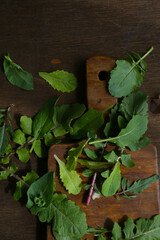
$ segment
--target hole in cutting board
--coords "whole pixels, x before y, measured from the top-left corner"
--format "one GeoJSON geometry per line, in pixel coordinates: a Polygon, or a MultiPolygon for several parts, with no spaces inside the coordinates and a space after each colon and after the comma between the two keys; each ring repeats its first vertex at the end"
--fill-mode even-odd
{"type": "Polygon", "coordinates": [[[99,80],[103,81],[108,79],[109,77],[109,73],[108,72],[103,70],[104,71],[100,71],[98,74],[98,76],[99,80]]]}

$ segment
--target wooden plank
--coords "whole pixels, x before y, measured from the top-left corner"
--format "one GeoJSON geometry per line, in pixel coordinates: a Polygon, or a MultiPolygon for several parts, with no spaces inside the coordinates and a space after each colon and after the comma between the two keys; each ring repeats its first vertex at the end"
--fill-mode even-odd
{"type": "MultiPolygon", "coordinates": [[[[59,144],[51,147],[49,152],[48,171],[55,171],[55,175],[56,188],[58,192],[65,193],[69,199],[75,202],[86,213],[88,225],[92,227],[96,227],[96,224],[103,226],[105,226],[107,221],[107,225],[112,226],[112,223],[115,221],[121,222],[128,217],[132,217],[134,219],[141,217],[147,218],[159,213],[159,182],[157,181],[141,193],[137,195],[137,197],[129,200],[122,198],[118,200],[114,197],[102,197],[91,202],[89,206],[86,206],[86,198],[87,194],[82,189],[81,193],[75,196],[69,194],[64,188],[59,178],[59,169],[56,161],[53,157],[55,153],[61,160],[65,161],[64,157],[66,153],[69,148],[75,146],[75,144],[59,144]]],[[[136,165],[133,168],[129,169],[123,166],[121,168],[122,175],[131,181],[146,178],[158,173],[157,166],[157,152],[155,147],[151,143],[149,146],[143,149],[133,152],[131,156],[136,165]]],[[[81,175],[83,169],[81,166],[78,166],[78,171],[82,178],[84,184],[89,180],[81,175]]],[[[51,234],[49,227],[48,229],[48,240],[52,240],[54,239],[51,234]]]]}

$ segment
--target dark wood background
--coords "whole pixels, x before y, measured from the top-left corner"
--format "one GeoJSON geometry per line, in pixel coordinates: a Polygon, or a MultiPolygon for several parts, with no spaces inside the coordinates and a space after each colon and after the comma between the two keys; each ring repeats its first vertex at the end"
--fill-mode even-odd
{"type": "MultiPolygon", "coordinates": [[[[149,103],[153,98],[157,98],[160,92],[160,2],[156,0],[137,0],[133,1],[127,0],[120,1],[116,0],[43,0],[27,0],[23,1],[19,0],[0,0],[0,59],[1,63],[0,72],[0,108],[8,107],[11,104],[15,104],[13,117],[16,124],[20,115],[33,116],[47,100],[57,94],[47,83],[38,76],[38,71],[50,71],[61,69],[72,72],[77,76],[79,85],[76,91],[69,94],[62,94],[60,103],[69,103],[77,101],[86,103],[85,85],[86,79],[86,59],[93,56],[109,56],[115,59],[125,58],[127,53],[131,51],[136,51],[141,54],[153,46],[155,49],[146,60],[148,64],[148,71],[145,76],[142,88],[149,96],[149,103]],[[34,76],[35,91],[25,91],[11,85],[6,79],[3,73],[2,62],[4,55],[10,53],[11,58],[34,76]],[[56,65],[51,63],[51,59],[60,59],[62,63],[56,65]]],[[[0,181],[0,239],[5,240],[45,240],[45,235],[46,231],[45,224],[41,224],[37,222],[36,218],[29,213],[24,205],[14,200],[12,196],[14,185],[12,182],[4,181],[0,181]]],[[[150,118],[149,129],[147,134],[158,149],[158,159],[160,163],[160,114],[154,114],[150,112],[150,118]]],[[[38,170],[39,174],[43,174],[47,169],[47,160],[41,160],[33,159],[27,167],[31,167],[38,170]]]]}

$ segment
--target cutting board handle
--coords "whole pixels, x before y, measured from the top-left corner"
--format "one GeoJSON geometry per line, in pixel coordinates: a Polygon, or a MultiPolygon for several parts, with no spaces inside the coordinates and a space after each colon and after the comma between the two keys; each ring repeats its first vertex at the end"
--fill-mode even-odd
{"type": "Polygon", "coordinates": [[[95,56],[97,57],[92,57],[87,60],[87,96],[88,108],[94,107],[93,108],[99,111],[102,111],[108,107],[115,104],[117,101],[117,99],[113,97],[108,93],[107,88],[109,78],[109,74],[111,70],[115,67],[115,60],[109,57],[103,56],[95,56]]]}

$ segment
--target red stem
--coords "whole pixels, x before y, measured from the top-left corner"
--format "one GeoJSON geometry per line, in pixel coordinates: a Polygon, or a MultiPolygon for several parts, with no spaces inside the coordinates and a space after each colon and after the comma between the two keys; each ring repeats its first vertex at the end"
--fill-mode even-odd
{"type": "Polygon", "coordinates": [[[91,186],[89,193],[89,194],[86,205],[88,206],[90,203],[93,192],[96,179],[97,176],[97,172],[95,172],[93,178],[91,186]]]}

